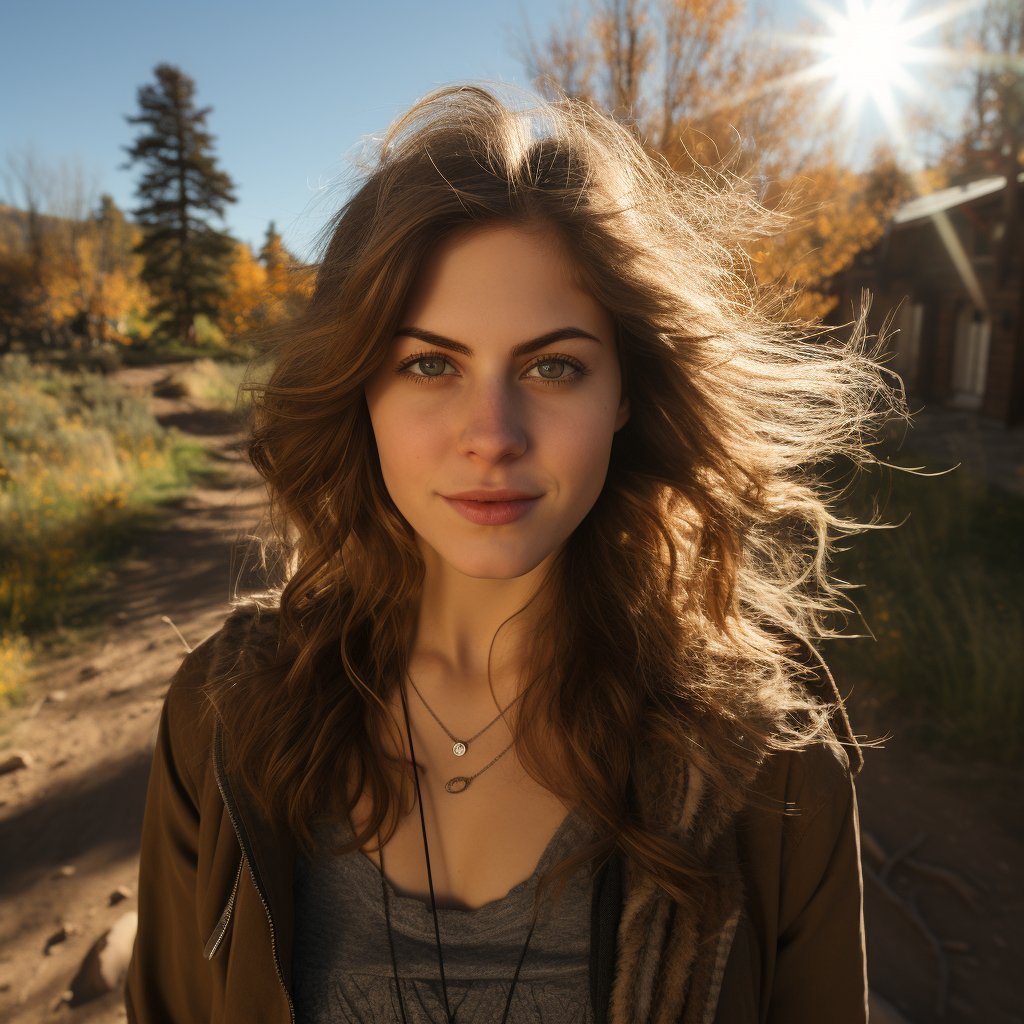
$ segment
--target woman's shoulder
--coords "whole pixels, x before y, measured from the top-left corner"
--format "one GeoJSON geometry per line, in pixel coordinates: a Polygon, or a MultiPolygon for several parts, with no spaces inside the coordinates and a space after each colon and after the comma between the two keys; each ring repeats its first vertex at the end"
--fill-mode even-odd
{"type": "Polygon", "coordinates": [[[209,749],[216,723],[214,692],[217,684],[227,682],[244,663],[270,654],[276,648],[279,635],[279,618],[277,607],[249,602],[234,608],[218,631],[186,655],[171,681],[165,697],[164,713],[168,729],[175,746],[190,759],[209,749]]]}
{"type": "Polygon", "coordinates": [[[832,735],[796,748],[773,751],[766,756],[755,785],[759,791],[791,798],[804,793],[804,802],[818,803],[829,798],[835,791],[848,788],[855,773],[851,765],[851,759],[843,742],[832,735]]]}
{"type": "Polygon", "coordinates": [[[798,657],[809,669],[805,680],[809,693],[830,708],[829,719],[816,739],[800,745],[769,751],[751,787],[748,807],[779,832],[787,845],[794,846],[812,832],[830,834],[841,828],[856,808],[853,780],[864,765],[863,750],[854,733],[843,701],[833,677],[825,664],[805,644],[798,657]]]}
{"type": "Polygon", "coordinates": [[[745,814],[748,826],[755,831],[774,835],[781,846],[791,851],[810,837],[820,835],[828,846],[828,838],[841,830],[855,803],[851,759],[842,743],[830,737],[800,748],[775,751],[766,757],[752,787],[745,814]]]}

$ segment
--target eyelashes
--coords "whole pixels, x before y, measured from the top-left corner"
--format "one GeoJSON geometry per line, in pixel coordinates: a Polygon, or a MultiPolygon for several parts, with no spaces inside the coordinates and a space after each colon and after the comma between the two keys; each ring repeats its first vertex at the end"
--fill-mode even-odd
{"type": "Polygon", "coordinates": [[[442,353],[434,351],[418,353],[404,360],[395,368],[395,372],[414,378],[417,383],[452,375],[444,373],[444,366],[452,366],[449,359],[442,353]],[[417,363],[436,362],[442,364],[442,370],[437,373],[429,373],[425,372],[415,373],[410,371],[417,363]]]}
{"type": "MultiPolygon", "coordinates": [[[[552,353],[537,357],[523,370],[520,376],[539,381],[545,385],[561,385],[575,382],[588,375],[589,371],[583,363],[575,357],[564,354],[552,353]],[[555,378],[531,374],[537,367],[554,365],[562,364],[572,372],[564,372],[555,378]]],[[[406,376],[418,384],[422,384],[459,375],[444,371],[449,367],[455,370],[455,365],[446,353],[436,350],[420,352],[405,359],[394,368],[395,372],[406,376]],[[412,372],[417,363],[434,362],[443,364],[440,372],[412,372]]]]}

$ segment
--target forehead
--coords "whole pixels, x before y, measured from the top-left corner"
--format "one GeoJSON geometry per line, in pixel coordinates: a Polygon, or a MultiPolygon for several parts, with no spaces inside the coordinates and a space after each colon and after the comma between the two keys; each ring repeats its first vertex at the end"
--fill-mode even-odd
{"type": "Polygon", "coordinates": [[[423,328],[460,340],[491,338],[515,343],[573,323],[581,327],[606,329],[610,319],[606,309],[575,284],[572,264],[557,234],[549,227],[496,224],[464,230],[444,242],[423,263],[403,315],[403,325],[423,328]]]}

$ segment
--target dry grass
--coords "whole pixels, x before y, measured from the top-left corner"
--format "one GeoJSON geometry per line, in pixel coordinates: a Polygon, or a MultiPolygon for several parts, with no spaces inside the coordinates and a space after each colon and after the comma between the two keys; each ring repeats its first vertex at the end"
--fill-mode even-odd
{"type": "Polygon", "coordinates": [[[203,460],[199,449],[159,426],[144,404],[101,375],[64,373],[32,365],[24,356],[5,356],[0,363],[0,639],[1,688],[13,693],[11,681],[27,671],[26,645],[16,638],[74,622],[81,600],[106,562],[129,549],[133,532],[163,499],[182,493],[203,460]]]}
{"type": "Polygon", "coordinates": [[[862,517],[881,491],[881,520],[902,525],[855,538],[839,559],[838,574],[861,588],[851,592],[864,618],[850,620],[853,631],[870,631],[874,637],[834,642],[830,657],[841,679],[857,681],[878,697],[925,743],[1009,764],[1024,762],[1024,618],[1021,611],[1020,586],[1024,568],[1024,502],[962,468],[942,477],[927,478],[889,471],[867,475],[850,499],[851,510],[862,517]]]}

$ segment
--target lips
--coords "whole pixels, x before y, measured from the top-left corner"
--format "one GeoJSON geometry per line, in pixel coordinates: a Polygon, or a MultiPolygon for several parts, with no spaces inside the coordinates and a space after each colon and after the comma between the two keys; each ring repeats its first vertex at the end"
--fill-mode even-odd
{"type": "Polygon", "coordinates": [[[525,516],[534,506],[541,496],[518,490],[504,489],[487,490],[482,488],[449,495],[441,495],[452,508],[469,521],[479,525],[492,526],[509,524],[525,516]]]}

